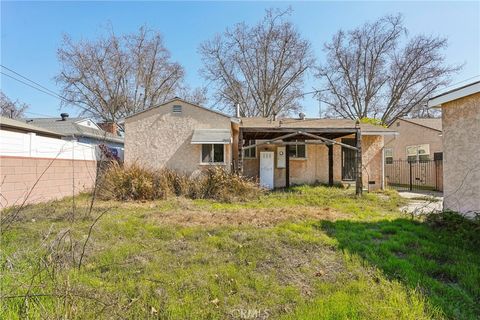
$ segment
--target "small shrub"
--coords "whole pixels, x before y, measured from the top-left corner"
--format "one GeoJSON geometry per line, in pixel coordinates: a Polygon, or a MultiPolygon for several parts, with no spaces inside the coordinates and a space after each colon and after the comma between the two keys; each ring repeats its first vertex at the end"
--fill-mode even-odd
{"type": "Polygon", "coordinates": [[[197,177],[191,177],[169,169],[153,170],[143,168],[135,164],[130,166],[122,167],[121,165],[114,163],[103,173],[97,191],[98,196],[102,199],[107,200],[145,200],[166,199],[173,196],[182,196],[194,199],[212,199],[225,202],[240,201],[250,200],[258,197],[263,192],[255,181],[217,167],[209,168],[205,170],[197,177]]]}

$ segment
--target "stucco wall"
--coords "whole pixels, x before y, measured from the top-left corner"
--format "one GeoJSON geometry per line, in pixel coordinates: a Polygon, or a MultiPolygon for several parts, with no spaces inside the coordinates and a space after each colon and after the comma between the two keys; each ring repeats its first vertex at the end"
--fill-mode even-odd
{"type": "Polygon", "coordinates": [[[443,136],[444,150],[444,207],[453,210],[464,213],[473,212],[480,212],[480,92],[473,95],[447,103],[442,105],[443,136]]]}
{"type": "Polygon", "coordinates": [[[35,203],[58,199],[67,196],[71,196],[80,192],[89,190],[94,187],[97,163],[96,161],[58,159],[19,157],[12,157],[0,156],[0,178],[2,182],[0,189],[0,208],[16,205],[21,205],[25,199],[27,203],[35,203]]]}
{"type": "MultiPolygon", "coordinates": [[[[200,164],[201,156],[201,145],[190,144],[194,129],[231,129],[230,119],[217,113],[180,101],[172,101],[172,102],[139,114],[134,117],[125,119],[125,164],[135,163],[149,168],[158,169],[165,167],[189,174],[197,173],[206,166],[200,164]],[[173,105],[181,105],[183,111],[179,114],[171,112],[173,105]]],[[[225,154],[225,168],[230,170],[231,162],[231,145],[226,145],[225,154]]]]}
{"type": "Polygon", "coordinates": [[[436,130],[418,125],[398,118],[389,128],[396,131],[400,134],[385,141],[385,148],[393,148],[393,160],[407,160],[406,149],[407,146],[426,144],[430,144],[430,159],[433,160],[434,153],[443,151],[441,132],[436,130]]]}
{"type": "MultiPolygon", "coordinates": [[[[324,145],[319,145],[309,144],[306,151],[307,159],[290,159],[290,184],[297,184],[328,183],[328,148],[324,145]]],[[[383,136],[362,136],[363,185],[366,190],[369,186],[368,181],[374,181],[375,183],[370,185],[370,190],[380,189],[382,186],[382,158],[383,136]]],[[[249,177],[258,178],[259,174],[259,153],[262,151],[275,151],[275,157],[274,182],[275,187],[285,187],[285,169],[276,168],[276,146],[268,145],[270,146],[259,146],[257,149],[257,157],[254,159],[244,159],[244,174],[249,177]]],[[[341,156],[341,146],[334,145],[333,150],[334,182],[338,183],[342,183],[341,156]]],[[[347,181],[352,185],[355,181],[347,181]]]]}

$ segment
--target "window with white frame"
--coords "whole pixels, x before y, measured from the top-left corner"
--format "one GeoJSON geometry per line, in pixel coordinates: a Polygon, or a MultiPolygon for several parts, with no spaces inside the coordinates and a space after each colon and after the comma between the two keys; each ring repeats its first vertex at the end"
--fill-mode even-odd
{"type": "MultiPolygon", "coordinates": [[[[256,147],[251,147],[253,148],[245,149],[244,152],[244,158],[249,159],[249,158],[252,159],[256,158],[256,147]]],[[[255,145],[256,140],[246,140],[244,146],[244,147],[249,146],[255,145]]]]}
{"type": "Polygon", "coordinates": [[[202,155],[201,162],[207,164],[223,164],[225,160],[224,157],[225,149],[223,144],[202,144],[202,155]]]}
{"type": "Polygon", "coordinates": [[[307,157],[306,154],[306,145],[304,144],[298,144],[294,145],[290,145],[289,148],[289,157],[291,158],[304,159],[307,157]]]}
{"type": "Polygon", "coordinates": [[[407,158],[408,162],[429,161],[430,159],[430,155],[429,144],[420,144],[422,145],[407,146],[406,149],[407,158]]]}
{"type": "Polygon", "coordinates": [[[393,162],[393,149],[391,148],[385,148],[384,155],[385,153],[385,163],[388,164],[392,164],[393,162]]]}

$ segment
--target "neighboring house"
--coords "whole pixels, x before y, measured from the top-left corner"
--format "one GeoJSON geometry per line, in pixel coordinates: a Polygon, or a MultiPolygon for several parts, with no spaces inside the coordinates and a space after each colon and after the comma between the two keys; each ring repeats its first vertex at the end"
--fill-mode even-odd
{"type": "Polygon", "coordinates": [[[444,208],[468,214],[475,212],[480,213],[480,81],[478,81],[431,98],[428,103],[428,107],[441,107],[442,111],[444,166],[444,208]]]}
{"type": "Polygon", "coordinates": [[[96,146],[75,141],[64,140],[65,135],[57,132],[17,120],[0,117],[0,209],[14,205],[21,205],[25,203],[36,203],[73,195],[90,189],[94,187],[98,155],[96,146]]]}
{"type": "MultiPolygon", "coordinates": [[[[1,116],[0,117],[0,130],[12,132],[25,133],[34,133],[39,136],[54,138],[62,139],[65,135],[54,131],[30,124],[22,120],[17,120],[1,116]]],[[[3,144],[8,144],[8,141],[2,141],[3,144]]]]}
{"type": "Polygon", "coordinates": [[[134,163],[154,169],[169,168],[189,174],[196,174],[206,167],[214,165],[243,172],[247,176],[259,178],[261,184],[268,187],[284,187],[292,184],[315,183],[326,183],[331,184],[344,182],[350,184],[361,181],[365,189],[378,189],[383,187],[383,156],[384,136],[397,134],[393,130],[366,124],[357,125],[353,120],[321,119],[283,119],[275,121],[264,118],[244,118],[232,117],[176,98],[166,103],[131,116],[125,119],[125,163],[134,163]],[[356,161],[358,146],[362,152],[361,162],[356,161]],[[357,168],[362,168],[363,177],[357,174],[357,168]]]}
{"type": "Polygon", "coordinates": [[[123,148],[124,142],[124,138],[118,134],[111,133],[105,131],[90,118],[70,118],[67,113],[62,113],[59,118],[29,118],[25,119],[26,123],[63,134],[65,140],[77,140],[78,142],[95,145],[104,144],[113,148],[123,148]]]}
{"type": "Polygon", "coordinates": [[[385,160],[387,164],[391,163],[395,160],[407,160],[411,162],[434,160],[442,160],[442,118],[417,118],[413,119],[399,118],[388,127],[400,133],[392,139],[388,139],[385,143],[385,160]]]}

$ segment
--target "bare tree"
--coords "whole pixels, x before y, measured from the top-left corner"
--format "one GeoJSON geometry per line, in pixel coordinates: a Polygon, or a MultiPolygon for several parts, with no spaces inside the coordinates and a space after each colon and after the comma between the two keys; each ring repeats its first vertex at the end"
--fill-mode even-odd
{"type": "Polygon", "coordinates": [[[29,108],[29,105],[18,100],[13,101],[6,96],[3,92],[4,91],[0,91],[0,108],[1,116],[7,117],[10,118],[20,118],[24,116],[24,112],[29,108]]]}
{"type": "Polygon", "coordinates": [[[69,36],[64,36],[63,42],[58,51],[58,58],[62,66],[60,74],[56,78],[57,82],[63,87],[62,92],[66,100],[65,104],[73,103],[82,108],[84,113],[88,113],[105,121],[114,121],[137,112],[154,106],[174,96],[182,81],[184,74],[183,68],[177,63],[171,61],[170,53],[164,45],[161,34],[142,27],[138,33],[118,36],[110,30],[108,35],[92,41],[86,40],[75,42],[69,36]]]}
{"type": "Polygon", "coordinates": [[[318,68],[317,76],[323,80],[326,87],[320,95],[321,100],[327,104],[334,115],[353,119],[369,117],[378,118],[385,124],[390,124],[397,118],[409,114],[415,107],[422,108],[426,99],[434,91],[447,85],[450,81],[450,76],[459,70],[460,66],[448,66],[445,62],[445,57],[441,54],[441,50],[447,48],[447,40],[443,38],[421,35],[408,38],[401,15],[386,16],[372,23],[367,23],[360,27],[347,32],[340,31],[334,35],[332,41],[326,44],[324,49],[327,55],[327,62],[318,68]]]}
{"type": "Polygon", "coordinates": [[[181,88],[177,90],[177,96],[178,96],[184,100],[198,105],[204,105],[208,103],[207,91],[208,91],[206,87],[197,87],[193,89],[188,86],[182,86],[181,88]]]}
{"type": "Polygon", "coordinates": [[[201,44],[200,49],[204,66],[201,72],[204,77],[216,85],[216,99],[224,109],[234,110],[236,105],[240,104],[240,112],[242,116],[260,116],[267,117],[278,114],[285,114],[300,110],[299,100],[301,99],[304,80],[307,70],[313,66],[314,60],[310,43],[302,38],[298,31],[286,18],[291,13],[291,9],[284,11],[268,10],[263,20],[254,26],[249,26],[244,23],[239,23],[231,30],[227,29],[223,34],[201,44]]]}

